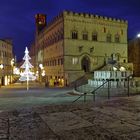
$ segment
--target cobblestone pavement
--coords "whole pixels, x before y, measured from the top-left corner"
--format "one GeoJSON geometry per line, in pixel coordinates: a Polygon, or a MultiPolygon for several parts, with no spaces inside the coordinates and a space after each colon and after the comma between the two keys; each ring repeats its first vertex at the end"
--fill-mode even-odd
{"type": "Polygon", "coordinates": [[[107,101],[95,103],[80,103],[60,105],[54,105],[26,108],[15,110],[0,113],[0,140],[140,140],[140,96],[138,95],[136,96],[117,98],[107,101]]]}

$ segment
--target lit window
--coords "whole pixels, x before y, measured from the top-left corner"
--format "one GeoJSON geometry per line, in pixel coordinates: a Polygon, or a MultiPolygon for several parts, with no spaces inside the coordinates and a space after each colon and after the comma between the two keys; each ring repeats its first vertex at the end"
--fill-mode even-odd
{"type": "Polygon", "coordinates": [[[72,64],[78,64],[78,59],[79,58],[76,57],[72,58],[72,64]]]}

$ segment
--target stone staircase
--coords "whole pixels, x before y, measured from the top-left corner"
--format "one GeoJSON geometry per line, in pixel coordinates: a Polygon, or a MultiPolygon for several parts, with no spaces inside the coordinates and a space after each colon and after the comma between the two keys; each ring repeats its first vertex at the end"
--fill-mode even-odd
{"type": "Polygon", "coordinates": [[[93,73],[92,72],[86,73],[84,73],[86,74],[76,80],[70,84],[70,87],[78,87],[82,85],[84,85],[88,83],[88,79],[92,79],[93,77],[93,73]]]}

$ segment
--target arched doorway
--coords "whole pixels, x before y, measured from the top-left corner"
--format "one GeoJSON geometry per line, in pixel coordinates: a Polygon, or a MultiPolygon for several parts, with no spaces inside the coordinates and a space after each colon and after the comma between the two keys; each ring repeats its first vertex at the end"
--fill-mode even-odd
{"type": "Polygon", "coordinates": [[[90,61],[89,57],[86,56],[82,58],[81,62],[81,66],[82,70],[86,71],[84,72],[89,72],[90,68],[90,61]]]}

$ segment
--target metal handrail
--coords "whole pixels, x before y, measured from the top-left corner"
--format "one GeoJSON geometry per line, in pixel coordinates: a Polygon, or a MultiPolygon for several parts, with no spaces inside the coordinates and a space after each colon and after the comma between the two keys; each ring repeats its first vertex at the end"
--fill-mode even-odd
{"type": "Polygon", "coordinates": [[[111,81],[111,79],[107,79],[109,80],[105,80],[107,81],[105,82],[94,90],[90,92],[92,93],[92,94],[99,89],[104,85],[110,81],[111,81]]]}
{"type": "Polygon", "coordinates": [[[81,94],[77,99],[73,101],[73,103],[80,99],[83,95],[84,97],[84,94],[81,94]]]}
{"type": "MultiPolygon", "coordinates": [[[[110,81],[110,79],[108,80],[101,85],[91,92],[89,93],[95,94],[95,90],[96,91],[102,87],[102,86],[110,81]]],[[[87,93],[83,93],[85,94],[80,95],[77,99],[73,101],[73,103],[80,99],[83,95],[85,98],[84,97],[84,102],[86,97],[84,96],[86,96],[87,93]]],[[[77,88],[74,89],[77,90],[77,88]]]]}
{"type": "MultiPolygon", "coordinates": [[[[102,87],[107,83],[108,83],[108,100],[110,97],[110,93],[109,89],[110,87],[109,82],[113,79],[107,79],[109,80],[105,80],[107,81],[105,82],[101,85],[89,93],[92,93],[94,98],[93,99],[95,102],[95,92],[102,87]]],[[[128,90],[128,97],[130,95],[129,92],[129,79],[132,75],[133,77],[133,74],[130,74],[130,75],[124,78],[124,79],[128,79],[128,88],[127,86],[128,90]]],[[[85,94],[80,95],[77,99],[73,101],[73,103],[80,99],[83,95],[84,97],[84,103],[86,99],[86,94],[88,93],[83,93],[85,94]]],[[[76,90],[77,90],[76,86],[75,89],[76,90]]]]}

